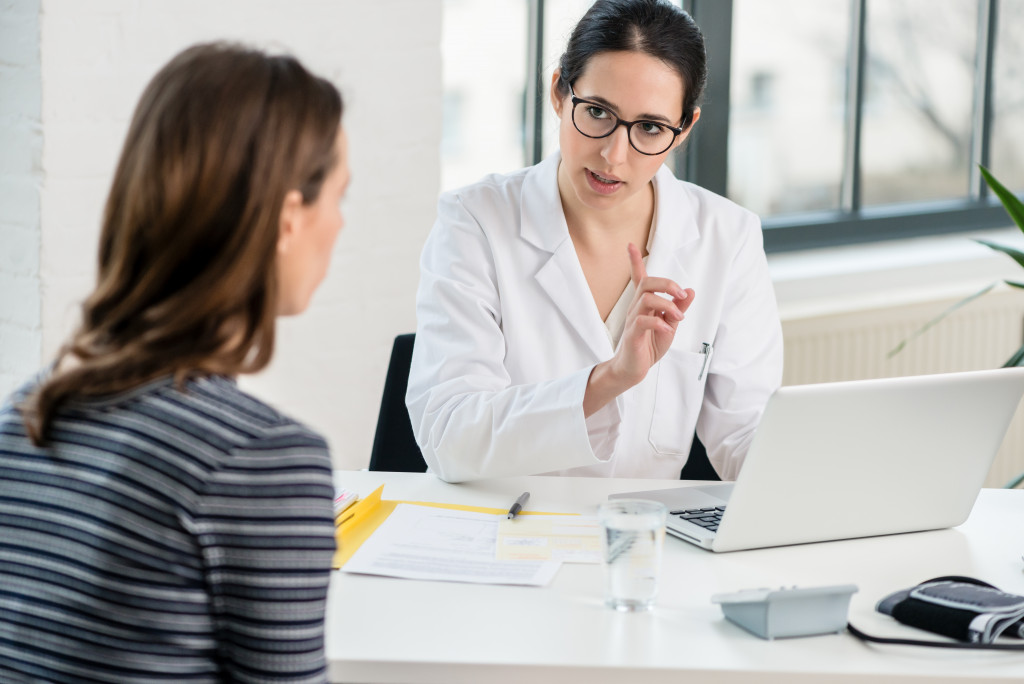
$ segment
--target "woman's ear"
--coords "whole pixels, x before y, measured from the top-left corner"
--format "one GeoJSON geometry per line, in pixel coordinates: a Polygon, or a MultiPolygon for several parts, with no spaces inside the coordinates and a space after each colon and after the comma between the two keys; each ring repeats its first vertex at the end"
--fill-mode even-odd
{"type": "Polygon", "coordinates": [[[304,205],[302,195],[299,190],[291,190],[286,193],[282,206],[279,224],[279,237],[277,247],[278,253],[287,253],[290,249],[302,227],[303,215],[302,209],[304,205]]]}
{"type": "Polygon", "coordinates": [[[693,111],[691,119],[688,125],[680,135],[676,139],[670,148],[671,151],[679,146],[688,138],[692,131],[694,126],[700,117],[701,111],[700,107],[695,107],[693,111]]]}
{"type": "Polygon", "coordinates": [[[692,128],[696,123],[699,119],[701,114],[701,107],[694,107],[693,113],[688,127],[686,132],[687,136],[692,129],[692,128]]]}
{"type": "Polygon", "coordinates": [[[563,97],[560,93],[558,87],[560,76],[560,69],[555,69],[552,76],[550,94],[551,104],[557,117],[561,119],[563,97]]]}

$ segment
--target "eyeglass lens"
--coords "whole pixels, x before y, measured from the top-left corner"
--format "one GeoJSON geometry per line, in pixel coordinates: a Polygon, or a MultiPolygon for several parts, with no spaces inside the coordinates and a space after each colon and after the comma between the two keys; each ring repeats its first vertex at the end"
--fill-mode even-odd
{"type": "MultiPolygon", "coordinates": [[[[579,132],[588,137],[599,138],[609,135],[619,123],[619,119],[612,113],[596,104],[580,101],[573,108],[573,122],[579,132]]],[[[668,128],[654,122],[642,121],[628,126],[629,140],[633,147],[642,153],[651,155],[660,154],[670,147],[675,138],[675,133],[668,128]]]]}

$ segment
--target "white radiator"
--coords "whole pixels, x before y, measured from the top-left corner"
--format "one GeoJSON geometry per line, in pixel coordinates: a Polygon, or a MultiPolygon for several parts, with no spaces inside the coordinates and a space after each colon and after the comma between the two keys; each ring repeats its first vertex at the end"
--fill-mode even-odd
{"type": "MultiPolygon", "coordinates": [[[[1024,333],[1024,291],[1003,288],[989,293],[960,309],[913,341],[891,359],[886,356],[896,345],[958,300],[933,301],[837,314],[786,318],[783,322],[785,345],[784,384],[804,384],[844,380],[913,375],[1000,367],[1021,344],[1024,333]]],[[[1000,487],[1024,471],[1024,410],[1019,408],[986,481],[986,487],[1000,487]]]]}

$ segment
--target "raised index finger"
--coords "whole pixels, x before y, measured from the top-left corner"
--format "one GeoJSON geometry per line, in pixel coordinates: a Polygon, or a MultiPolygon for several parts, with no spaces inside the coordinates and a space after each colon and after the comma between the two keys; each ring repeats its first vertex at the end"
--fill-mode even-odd
{"type": "Polygon", "coordinates": [[[629,243],[627,249],[629,254],[631,279],[634,286],[638,287],[641,280],[647,276],[646,269],[639,249],[633,243],[629,243]]]}

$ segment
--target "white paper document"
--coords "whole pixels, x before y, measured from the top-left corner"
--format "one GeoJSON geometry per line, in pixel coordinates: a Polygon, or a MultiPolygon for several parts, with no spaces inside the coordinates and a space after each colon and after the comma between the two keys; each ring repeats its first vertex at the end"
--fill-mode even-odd
{"type": "Polygon", "coordinates": [[[602,559],[601,541],[600,537],[601,529],[595,516],[537,515],[521,515],[512,520],[503,520],[499,522],[497,557],[502,560],[524,559],[529,560],[552,560],[576,563],[600,563],[602,559]]]}
{"type": "Polygon", "coordinates": [[[496,555],[499,522],[506,516],[400,503],[367,541],[362,545],[342,568],[346,572],[389,576],[413,579],[542,586],[549,583],[560,566],[557,560],[499,560],[496,555]]]}

